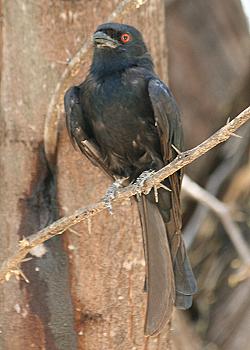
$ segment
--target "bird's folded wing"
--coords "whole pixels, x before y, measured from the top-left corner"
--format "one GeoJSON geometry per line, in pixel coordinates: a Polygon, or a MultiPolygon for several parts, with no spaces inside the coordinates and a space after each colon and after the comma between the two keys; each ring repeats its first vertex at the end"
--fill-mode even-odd
{"type": "Polygon", "coordinates": [[[113,177],[104,163],[101,156],[99,147],[94,141],[89,134],[89,127],[86,119],[84,113],[84,107],[80,102],[80,93],[81,91],[79,87],[74,86],[69,89],[66,93],[64,97],[64,103],[66,115],[66,124],[69,135],[72,143],[74,147],[78,146],[81,152],[96,166],[98,166],[103,169],[106,174],[113,178],[113,177]]]}
{"type": "MultiPolygon", "coordinates": [[[[180,116],[176,103],[167,86],[158,79],[153,79],[149,81],[148,90],[154,113],[155,121],[160,140],[162,155],[164,164],[168,164],[174,159],[177,154],[175,148],[181,150],[182,148],[182,138],[183,140],[180,116]]],[[[180,192],[182,177],[182,172],[178,171],[168,178],[167,183],[171,190],[171,192],[159,191],[161,197],[159,200],[159,205],[164,217],[164,221],[167,226],[168,235],[172,258],[174,262],[181,241],[180,232],[182,224],[180,205],[180,192]],[[169,207],[170,211],[166,217],[164,215],[165,206],[169,207]],[[167,205],[168,201],[171,205],[167,205]]]]}
{"type": "MultiPolygon", "coordinates": [[[[167,192],[161,189],[159,192],[159,207],[165,222],[173,264],[176,292],[176,299],[175,303],[177,307],[185,309],[189,307],[192,301],[191,295],[195,294],[197,290],[197,286],[187,254],[181,234],[182,221],[181,214],[180,197],[181,183],[183,174],[182,170],[172,174],[166,181],[166,185],[170,186],[171,192],[167,192]],[[164,216],[164,208],[170,200],[170,216],[164,216]]],[[[178,151],[183,151],[183,138],[180,114],[174,98],[166,85],[158,79],[153,79],[149,81],[148,90],[154,113],[156,125],[160,139],[163,161],[165,165],[170,162],[178,155],[178,151]]]]}

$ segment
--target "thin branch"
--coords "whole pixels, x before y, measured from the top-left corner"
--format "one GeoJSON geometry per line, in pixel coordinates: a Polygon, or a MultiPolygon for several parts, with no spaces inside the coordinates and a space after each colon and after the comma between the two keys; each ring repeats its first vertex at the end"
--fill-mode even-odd
{"type": "MultiPolygon", "coordinates": [[[[250,106],[248,108],[206,140],[196,147],[180,154],[169,164],[163,168],[149,176],[149,178],[140,186],[133,184],[119,190],[111,201],[112,202],[123,201],[134,195],[141,193],[147,193],[153,186],[160,187],[163,180],[199,157],[220,143],[227,140],[238,128],[250,119],[250,106]]],[[[89,206],[85,208],[76,210],[73,214],[67,217],[63,217],[47,227],[30,236],[27,237],[20,242],[19,246],[12,256],[3,263],[0,272],[0,282],[2,282],[9,278],[10,274],[17,271],[25,256],[36,246],[59,234],[61,234],[70,227],[78,223],[94,216],[107,208],[104,201],[102,200],[97,203],[89,206]]]]}
{"type": "MultiPolygon", "coordinates": [[[[50,101],[47,114],[45,121],[44,134],[44,144],[46,157],[51,168],[53,168],[55,161],[57,144],[58,132],[58,123],[59,125],[61,107],[63,103],[63,98],[65,91],[69,86],[71,78],[77,75],[82,65],[90,52],[92,47],[92,43],[89,38],[82,46],[72,58],[69,62],[56,86],[55,90],[50,101]]],[[[148,1],[146,0],[122,0],[117,6],[107,20],[107,22],[114,21],[120,21],[129,13],[137,9],[142,5],[148,1]]]]}
{"type": "MultiPolygon", "coordinates": [[[[227,179],[229,179],[234,170],[238,167],[246,150],[249,145],[250,123],[243,126],[241,130],[242,141],[236,140],[235,138],[231,138],[221,149],[223,155],[224,153],[224,159],[212,173],[209,177],[206,185],[205,190],[216,197],[220,189],[227,179]]],[[[185,238],[188,242],[188,246],[190,247],[198,233],[202,224],[206,218],[209,212],[209,208],[199,203],[184,229],[183,232],[185,238]]]]}
{"type": "Polygon", "coordinates": [[[250,119],[250,107],[248,107],[230,122],[220,129],[210,137],[203,142],[201,144],[190,150],[183,152],[177,156],[173,162],[156,172],[154,176],[150,177],[150,179],[146,181],[144,186],[146,190],[151,188],[158,183],[159,183],[172,174],[195,160],[216,146],[220,143],[226,141],[236,130],[250,119]]]}
{"type": "MultiPolygon", "coordinates": [[[[216,214],[220,219],[223,225],[225,230],[230,238],[238,253],[240,257],[245,264],[250,266],[250,251],[248,247],[248,244],[243,237],[239,228],[237,224],[232,220],[230,210],[227,205],[222,202],[215,197],[197,184],[185,175],[183,181],[182,191],[206,206],[216,214]]],[[[186,240],[184,235],[184,238],[187,248],[190,244],[190,242],[186,240]]]]}

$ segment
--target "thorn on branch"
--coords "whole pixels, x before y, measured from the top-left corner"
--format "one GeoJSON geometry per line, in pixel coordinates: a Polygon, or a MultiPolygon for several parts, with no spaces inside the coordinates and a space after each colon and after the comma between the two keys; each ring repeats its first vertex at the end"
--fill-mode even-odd
{"type": "Polygon", "coordinates": [[[242,140],[242,136],[235,133],[231,133],[231,135],[237,138],[241,138],[242,140]]]}
{"type": "Polygon", "coordinates": [[[79,237],[81,237],[81,234],[75,230],[71,228],[68,228],[67,230],[72,233],[79,237]]]}
{"type": "Polygon", "coordinates": [[[181,153],[181,151],[173,144],[171,144],[172,147],[177,153],[179,156],[181,153]]]}
{"type": "Polygon", "coordinates": [[[24,236],[23,239],[19,241],[19,245],[21,249],[23,249],[29,247],[30,247],[30,244],[29,240],[27,240],[24,236]]]}
{"type": "Polygon", "coordinates": [[[160,187],[166,190],[167,191],[172,192],[172,190],[168,187],[161,183],[160,182],[160,187]]]}
{"type": "Polygon", "coordinates": [[[158,203],[158,192],[157,187],[158,186],[154,185],[154,192],[155,202],[158,203]]]}
{"type": "MultiPolygon", "coordinates": [[[[57,235],[63,233],[68,229],[78,223],[96,215],[106,209],[103,201],[100,201],[85,208],[79,209],[69,216],[66,216],[54,222],[50,225],[41,230],[36,233],[29,236],[25,235],[28,239],[25,238],[19,242],[19,246],[17,250],[10,255],[2,264],[0,268],[0,283],[8,280],[13,273],[23,277],[27,282],[28,280],[20,270],[18,267],[26,255],[30,252],[32,248],[37,246],[57,235]]],[[[171,163],[167,165],[155,173],[150,173],[147,179],[150,177],[150,183],[152,187],[156,184],[164,188],[161,182],[174,173],[198,158],[220,143],[227,140],[230,136],[230,132],[234,132],[250,119],[250,107],[242,112],[229,123],[220,129],[214,134],[199,145],[192,149],[182,153],[171,163]]],[[[113,200],[123,201],[142,192],[143,188],[139,188],[139,185],[135,183],[133,186],[130,185],[120,190],[113,200]]],[[[246,258],[249,258],[249,250],[246,245],[242,244],[245,248],[246,258]]],[[[229,221],[225,221],[224,224],[230,224],[230,215],[228,215],[229,221]]]]}
{"type": "Polygon", "coordinates": [[[136,7],[137,9],[145,3],[148,1],[146,0],[136,0],[136,7]]]}
{"type": "Polygon", "coordinates": [[[18,269],[11,270],[6,273],[5,278],[6,282],[7,280],[8,282],[13,274],[15,276],[17,280],[20,280],[20,277],[24,279],[23,280],[27,283],[30,283],[28,279],[21,269],[20,268],[16,268],[18,269]]]}

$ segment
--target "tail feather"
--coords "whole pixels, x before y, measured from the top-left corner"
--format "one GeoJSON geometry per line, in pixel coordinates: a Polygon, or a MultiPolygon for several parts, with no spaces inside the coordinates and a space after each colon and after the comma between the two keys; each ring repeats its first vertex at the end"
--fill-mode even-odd
{"type": "Polygon", "coordinates": [[[192,299],[193,299],[192,295],[185,295],[178,292],[176,292],[175,304],[176,308],[184,310],[189,309],[192,305],[192,299]]]}
{"type": "Polygon", "coordinates": [[[142,195],[141,199],[138,204],[143,230],[144,246],[144,250],[146,262],[146,279],[147,301],[147,311],[145,325],[145,335],[155,335],[159,333],[165,325],[171,318],[173,305],[180,309],[187,309],[191,307],[192,303],[192,295],[196,293],[197,289],[196,281],[194,276],[181,234],[181,221],[176,219],[176,213],[171,208],[171,193],[159,190],[159,202],[155,204],[155,200],[152,191],[147,196],[142,195]]]}
{"type": "Polygon", "coordinates": [[[162,329],[166,323],[171,317],[175,296],[174,278],[170,251],[164,222],[159,210],[156,205],[148,200],[148,198],[143,195],[141,201],[138,202],[139,210],[143,227],[144,239],[144,247],[147,271],[146,273],[147,295],[147,311],[145,325],[145,335],[157,335],[162,329]]]}
{"type": "Polygon", "coordinates": [[[197,292],[197,285],[187,253],[181,231],[181,221],[180,204],[178,194],[178,187],[174,181],[170,177],[170,186],[173,192],[169,192],[161,190],[159,192],[159,201],[158,206],[164,220],[171,253],[175,282],[176,296],[175,307],[182,309],[187,309],[191,307],[192,303],[192,295],[197,292]],[[168,208],[168,215],[166,215],[166,208],[168,208]],[[171,208],[169,209],[170,204],[171,208]]]}
{"type": "Polygon", "coordinates": [[[189,296],[195,294],[197,291],[197,287],[196,280],[194,276],[186,250],[184,244],[182,237],[181,239],[181,244],[178,250],[174,261],[174,265],[173,269],[174,269],[175,282],[176,292],[189,296]]]}

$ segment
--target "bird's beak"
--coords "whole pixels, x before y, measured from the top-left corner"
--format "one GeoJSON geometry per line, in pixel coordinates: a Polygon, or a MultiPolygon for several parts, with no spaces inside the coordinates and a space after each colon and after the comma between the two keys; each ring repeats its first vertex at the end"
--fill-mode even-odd
{"type": "Polygon", "coordinates": [[[116,40],[112,38],[105,33],[101,31],[97,31],[93,36],[93,42],[96,47],[100,48],[104,48],[106,47],[111,48],[115,48],[119,46],[119,42],[116,40]]]}

